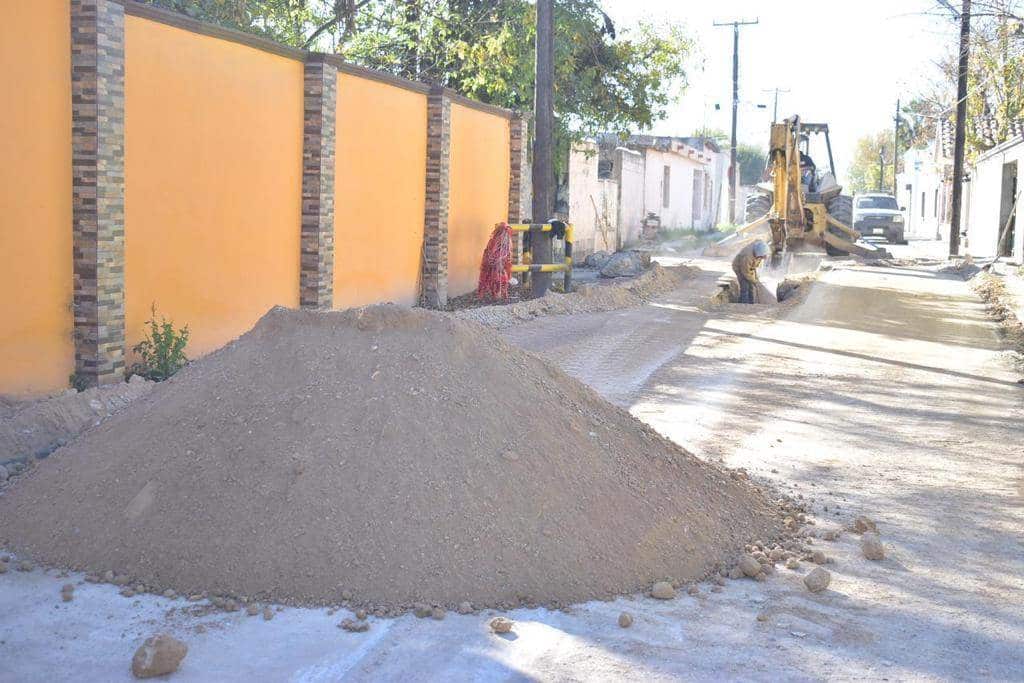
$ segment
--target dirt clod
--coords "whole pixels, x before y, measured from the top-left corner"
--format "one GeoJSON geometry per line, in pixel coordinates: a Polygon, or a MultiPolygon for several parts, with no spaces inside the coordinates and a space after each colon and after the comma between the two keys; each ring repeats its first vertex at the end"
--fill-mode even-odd
{"type": "Polygon", "coordinates": [[[369,630],[370,624],[368,621],[362,620],[344,619],[339,625],[340,628],[350,632],[364,632],[369,630]]]}
{"type": "Polygon", "coordinates": [[[864,557],[870,560],[879,561],[885,559],[885,548],[877,533],[871,532],[863,533],[861,540],[861,549],[864,557]]]}
{"type": "Polygon", "coordinates": [[[739,558],[738,567],[744,576],[753,578],[759,575],[762,571],[761,563],[751,554],[744,554],[739,558]]]}
{"type": "Polygon", "coordinates": [[[503,617],[495,617],[489,622],[489,626],[492,632],[499,634],[510,633],[515,622],[507,618],[503,617]]]}
{"type": "Polygon", "coordinates": [[[148,678],[170,674],[177,670],[188,651],[187,645],[181,641],[167,634],[160,634],[149,638],[137,649],[133,657],[131,669],[133,674],[136,678],[148,678]]]}
{"type": "Polygon", "coordinates": [[[815,593],[825,590],[829,586],[831,579],[831,575],[829,571],[820,566],[814,568],[811,572],[806,575],[803,580],[806,587],[810,592],[815,593]]]}
{"type": "Polygon", "coordinates": [[[621,612],[618,618],[618,625],[622,628],[628,628],[632,626],[634,620],[632,615],[627,612],[621,612]]]}
{"type": "Polygon", "coordinates": [[[877,532],[877,527],[875,522],[866,516],[859,516],[854,519],[852,526],[852,530],[856,533],[861,534],[868,532],[877,532]]]}
{"type": "Polygon", "coordinates": [[[651,597],[661,600],[669,600],[676,597],[676,591],[670,582],[664,581],[654,583],[650,592],[651,597]]]}

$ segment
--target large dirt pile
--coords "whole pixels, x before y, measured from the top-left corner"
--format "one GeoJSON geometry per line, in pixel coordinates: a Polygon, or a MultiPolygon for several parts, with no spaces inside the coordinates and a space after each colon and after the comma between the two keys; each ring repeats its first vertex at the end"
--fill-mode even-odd
{"type": "Polygon", "coordinates": [[[322,314],[274,309],[244,336],[194,364],[42,463],[0,497],[0,539],[11,549],[51,564],[95,571],[120,571],[149,586],[302,603],[337,603],[350,593],[357,604],[400,607],[418,600],[452,606],[465,600],[484,606],[523,601],[571,602],[638,590],[656,578],[695,579],[751,541],[774,534],[778,520],[754,487],[700,462],[542,359],[513,348],[484,327],[440,314],[388,305],[322,314]]]}

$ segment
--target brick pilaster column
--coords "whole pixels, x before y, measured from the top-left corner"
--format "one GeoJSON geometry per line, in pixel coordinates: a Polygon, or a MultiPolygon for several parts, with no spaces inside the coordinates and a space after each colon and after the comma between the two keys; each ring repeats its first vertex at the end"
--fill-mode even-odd
{"type": "Polygon", "coordinates": [[[334,192],[336,129],[337,71],[335,66],[312,57],[305,65],[304,78],[304,122],[301,245],[300,304],[302,308],[329,309],[333,306],[334,245],[334,192]]]}
{"type": "Polygon", "coordinates": [[[528,159],[528,118],[524,115],[517,112],[510,121],[510,172],[508,219],[508,223],[521,223],[526,220],[530,211],[527,205],[529,200],[527,183],[530,176],[530,171],[528,159]]]}
{"type": "Polygon", "coordinates": [[[72,125],[73,237],[75,373],[87,385],[112,383],[123,379],[125,362],[124,295],[124,7],[113,0],[70,0],[71,43],[72,125]]]}
{"type": "Polygon", "coordinates": [[[434,88],[428,96],[428,123],[424,238],[421,303],[426,307],[441,308],[447,305],[449,192],[451,137],[451,100],[442,88],[434,88]]]}

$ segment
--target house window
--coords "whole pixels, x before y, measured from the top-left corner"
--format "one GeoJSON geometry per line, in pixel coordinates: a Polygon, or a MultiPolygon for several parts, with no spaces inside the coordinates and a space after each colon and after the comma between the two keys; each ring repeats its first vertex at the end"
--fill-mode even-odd
{"type": "Polygon", "coordinates": [[[666,164],[663,168],[663,208],[669,208],[670,204],[671,190],[671,168],[666,164]]]}

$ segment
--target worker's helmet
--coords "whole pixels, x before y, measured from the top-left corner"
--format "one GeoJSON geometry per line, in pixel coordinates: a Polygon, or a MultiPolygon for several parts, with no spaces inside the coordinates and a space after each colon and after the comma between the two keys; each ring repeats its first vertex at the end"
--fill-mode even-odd
{"type": "Polygon", "coordinates": [[[760,258],[767,258],[769,251],[768,247],[765,242],[759,240],[754,243],[753,248],[753,253],[755,257],[760,258]]]}

